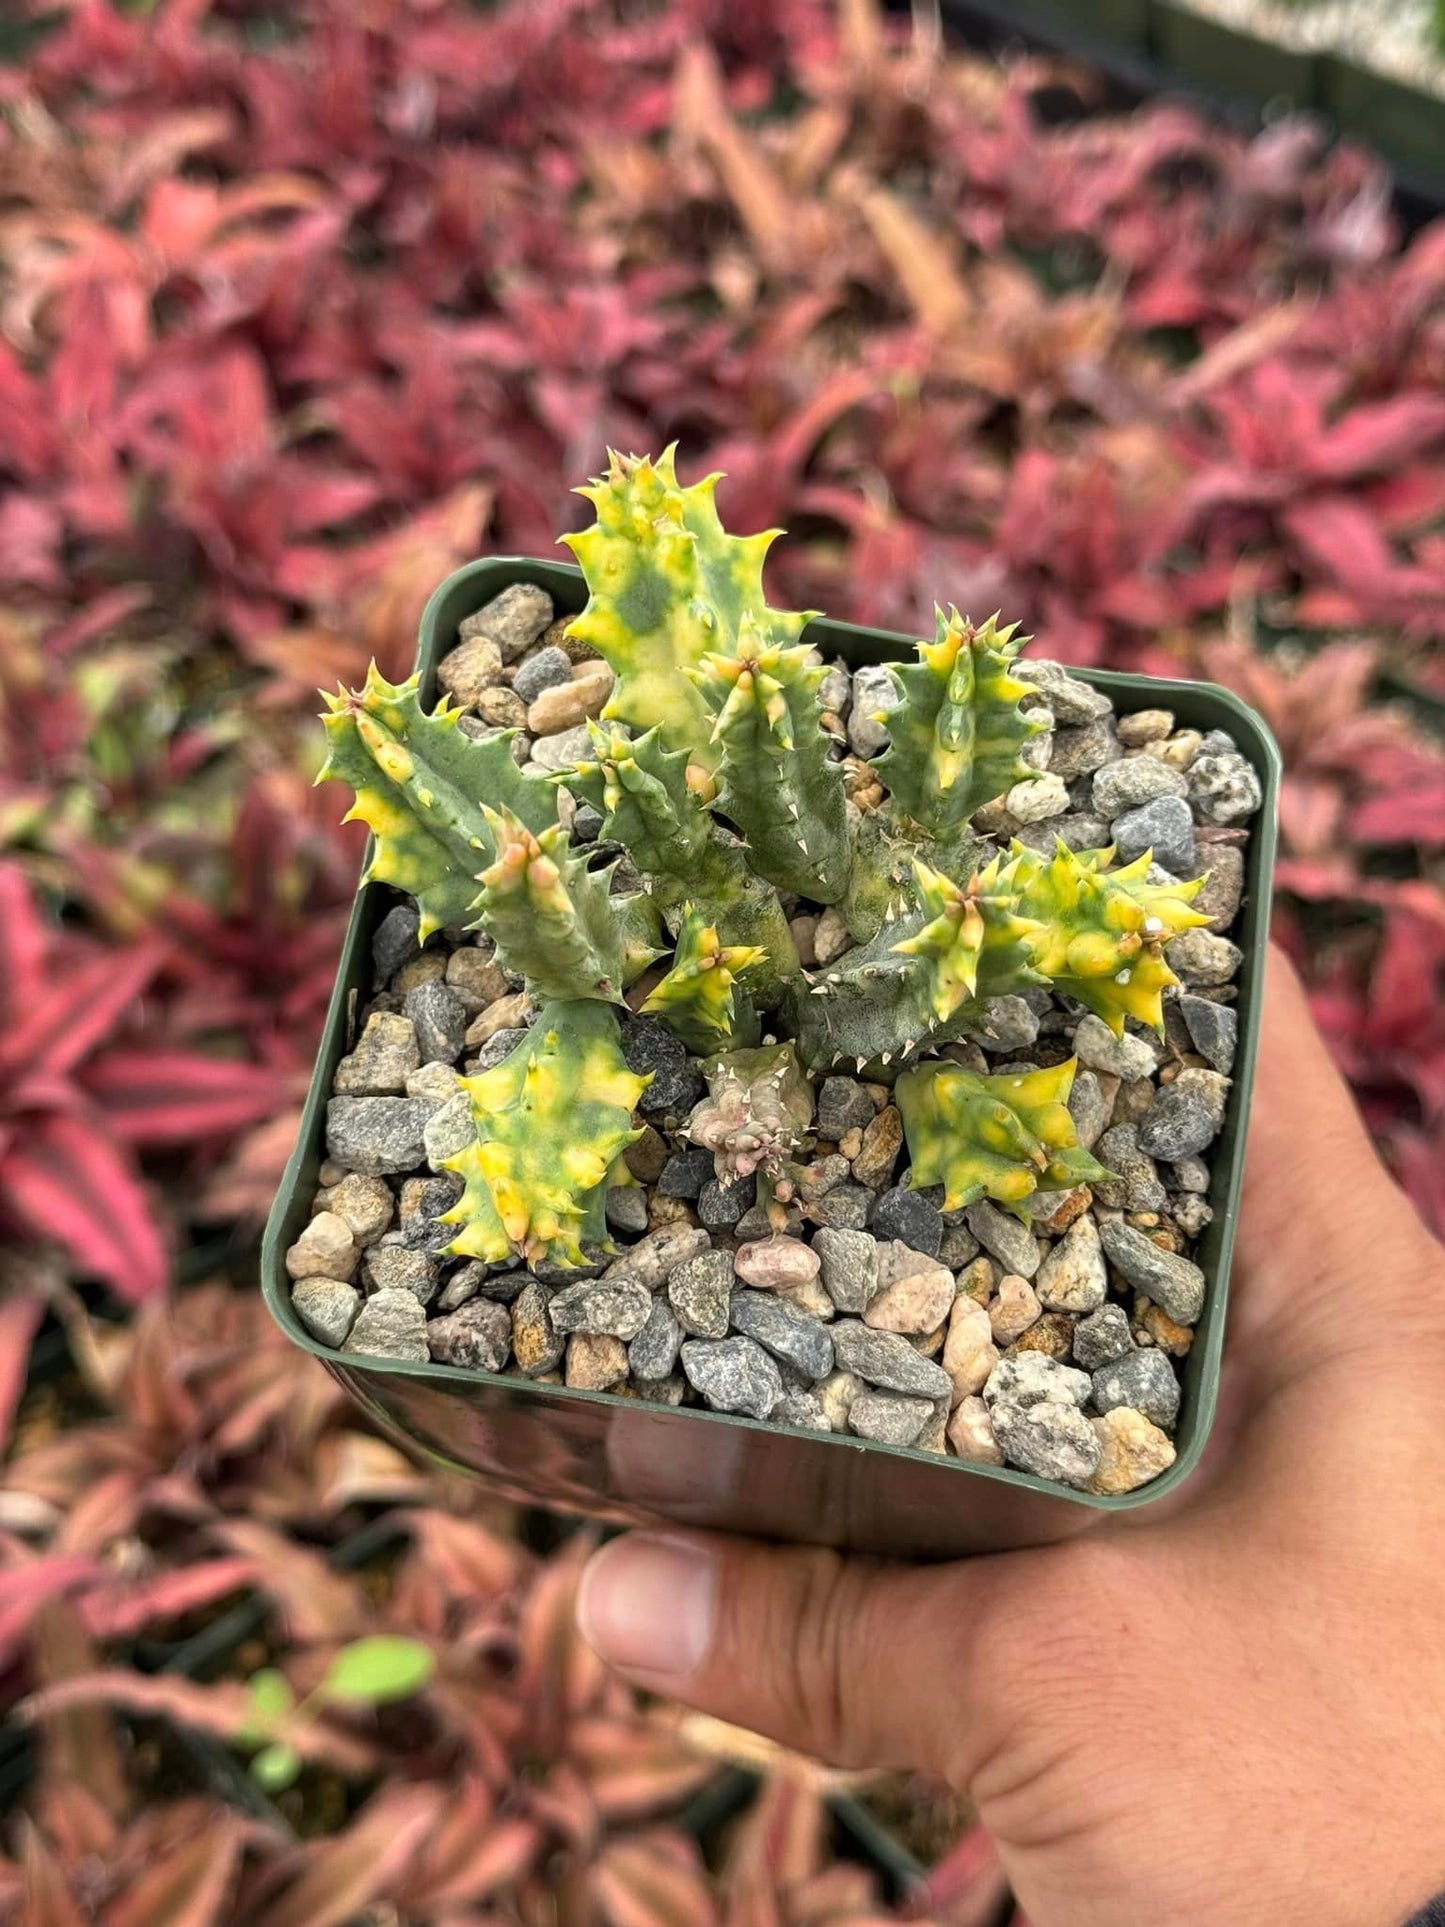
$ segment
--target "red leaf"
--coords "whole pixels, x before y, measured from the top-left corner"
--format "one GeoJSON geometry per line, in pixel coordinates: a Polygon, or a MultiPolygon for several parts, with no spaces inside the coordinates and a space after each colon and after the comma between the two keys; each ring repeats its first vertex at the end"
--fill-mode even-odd
{"type": "Polygon", "coordinates": [[[35,1121],[0,1160],[0,1197],[37,1240],[59,1242],[70,1251],[83,1272],[98,1277],[131,1303],[165,1291],[170,1271],[165,1249],[133,1165],[91,1122],[55,1111],[35,1121]]]}
{"type": "Polygon", "coordinates": [[[99,1104],[115,1132],[136,1147],[187,1143],[236,1132],[272,1115],[285,1099],[285,1083],[267,1068],[170,1049],[112,1049],[83,1068],[78,1081],[99,1104]]]}
{"type": "Polygon", "coordinates": [[[79,1608],[86,1630],[98,1639],[108,1641],[132,1638],[152,1622],[172,1619],[207,1606],[255,1582],[255,1566],[249,1559],[234,1558],[205,1561],[174,1571],[161,1572],[146,1580],[101,1585],[87,1593],[79,1608]]]}
{"type": "Polygon", "coordinates": [[[1399,467],[1445,437],[1445,397],[1432,394],[1400,394],[1380,403],[1359,406],[1321,433],[1313,444],[1310,466],[1313,473],[1323,479],[1340,480],[1399,467]]]}
{"type": "Polygon", "coordinates": [[[34,1295],[17,1297],[0,1304],[0,1455],[4,1452],[9,1443],[15,1411],[25,1387],[31,1341],[44,1313],[43,1300],[34,1295]]]}
{"type": "Polygon", "coordinates": [[[241,1826],[237,1818],[219,1815],[197,1837],[181,1843],[164,1859],[148,1867],[120,1898],[113,1902],[105,1916],[105,1927],[224,1927],[228,1897],[241,1850],[241,1826]]]}
{"type": "Polygon", "coordinates": [[[0,1074],[35,1068],[62,1075],[74,1067],[112,1029],[116,1021],[149,982],[165,956],[163,946],[155,943],[96,957],[73,972],[61,983],[41,992],[34,1009],[21,1018],[0,1047],[0,1074]]]}

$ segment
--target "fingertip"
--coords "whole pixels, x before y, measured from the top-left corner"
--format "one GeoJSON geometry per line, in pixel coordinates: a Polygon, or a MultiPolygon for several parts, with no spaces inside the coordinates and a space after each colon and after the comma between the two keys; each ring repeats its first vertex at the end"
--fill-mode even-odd
{"type": "Polygon", "coordinates": [[[599,1657],[614,1668],[659,1682],[685,1680],[704,1664],[712,1646],[716,1617],[716,1557],[705,1539],[636,1532],[609,1542],[595,1553],[584,1570],[575,1607],[580,1632],[599,1657]]]}

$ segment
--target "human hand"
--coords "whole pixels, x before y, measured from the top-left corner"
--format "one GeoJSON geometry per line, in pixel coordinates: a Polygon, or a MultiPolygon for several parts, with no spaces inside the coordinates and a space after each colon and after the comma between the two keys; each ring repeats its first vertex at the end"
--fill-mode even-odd
{"type": "Polygon", "coordinates": [[[1205,1462],[1164,1513],[1122,1515],[1065,1544],[924,1569],[685,1532],[619,1538],[594,1555],[578,1601],[582,1629],[599,1653],[640,1685],[844,1766],[914,1766],[971,1794],[1034,1927],[1226,1927],[1264,1919],[1283,1927],[1392,1927],[1445,1883],[1445,1564],[1445,1258],[1378,1164],[1286,962],[1272,958],[1254,1103],[1221,1413],[1205,1462]]]}

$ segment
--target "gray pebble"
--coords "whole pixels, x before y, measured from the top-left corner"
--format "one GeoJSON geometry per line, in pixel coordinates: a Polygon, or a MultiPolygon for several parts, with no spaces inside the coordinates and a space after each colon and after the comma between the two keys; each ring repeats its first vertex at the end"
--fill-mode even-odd
{"type": "Polygon", "coordinates": [[[1059,729],[1054,733],[1049,767],[1053,772],[1067,779],[1090,774],[1119,759],[1122,751],[1113,722],[1106,717],[1092,722],[1059,729]]]}
{"type": "Polygon", "coordinates": [[[1146,1039],[1126,1030],[1117,1038],[1102,1018],[1091,1012],[1079,1018],[1073,1039],[1073,1048],[1081,1064],[1130,1082],[1153,1075],[1158,1067],[1159,1059],[1156,1047],[1146,1039]]]}
{"type": "Polygon", "coordinates": [[[735,1281],[731,1253],[708,1249],[672,1268],[667,1277],[667,1298],[686,1332],[695,1337],[721,1339],[728,1330],[729,1298],[735,1281]]]}
{"type": "Polygon", "coordinates": [[[978,1255],[980,1248],[979,1243],[964,1223],[948,1224],[945,1219],[945,1227],[937,1255],[940,1262],[952,1271],[958,1272],[971,1263],[978,1255]]]}
{"type": "MultiPolygon", "coordinates": [[[[585,1281],[594,1280],[603,1272],[605,1255],[598,1247],[584,1244],[583,1249],[587,1262],[580,1264],[556,1262],[543,1258],[535,1260],[531,1268],[534,1275],[539,1282],[555,1288],[569,1288],[585,1281]]],[[[622,1260],[607,1269],[615,1273],[622,1269],[622,1260]]]]}
{"type": "Polygon", "coordinates": [[[1108,1303],[1078,1321],[1073,1330],[1072,1351],[1074,1364],[1091,1374],[1101,1367],[1123,1357],[1134,1348],[1127,1312],[1118,1303],[1108,1303]]]}
{"type": "Polygon", "coordinates": [[[402,1094],[421,1062],[416,1028],[406,1016],[390,1011],[374,1011],[368,1018],[354,1050],[339,1061],[332,1085],[335,1095],[377,1096],[402,1094]]]}
{"type": "Polygon", "coordinates": [[[1097,1077],[1091,1069],[1082,1069],[1075,1076],[1067,1107],[1073,1120],[1078,1143],[1085,1149],[1092,1149],[1107,1124],[1111,1107],[1106,1101],[1097,1077]]]}
{"type": "Polygon", "coordinates": [[[1185,1258],[1162,1250],[1136,1228],[1120,1221],[1106,1221],[1099,1228],[1107,1257],[1121,1276],[1162,1308],[1176,1323],[1193,1326],[1203,1310],[1205,1282],[1202,1269],[1185,1258]]]}
{"type": "Polygon", "coordinates": [[[725,1184],[711,1177],[698,1194],[696,1209],[700,1222],[711,1232],[731,1230],[756,1200],[756,1177],[750,1176],[725,1184]]]}
{"type": "Polygon", "coordinates": [[[1111,841],[1108,823],[1091,812],[1075,810],[1038,824],[1027,826],[1019,832],[1018,840],[1027,847],[1045,854],[1052,855],[1057,841],[1061,840],[1070,850],[1078,852],[1099,849],[1107,846],[1111,841]]]}
{"type": "Polygon", "coordinates": [[[649,1233],[608,1267],[608,1275],[620,1275],[635,1279],[651,1291],[661,1286],[671,1268],[709,1248],[710,1236],[703,1228],[681,1224],[661,1226],[649,1233]]]}
{"type": "Polygon", "coordinates": [[[650,1313],[652,1300],[647,1287],[628,1277],[615,1275],[600,1279],[586,1280],[558,1291],[550,1305],[554,1327],[561,1333],[582,1332],[630,1341],[640,1333],[650,1313]]]}
{"type": "Polygon", "coordinates": [[[934,1405],[930,1399],[877,1391],[864,1391],[855,1398],[848,1412],[849,1427],[855,1435],[877,1442],[902,1447],[912,1446],[934,1414],[934,1405]]]}
{"type": "Polygon", "coordinates": [[[1099,769],[1093,777],[1092,800],[1096,811],[1110,821],[1164,796],[1185,797],[1188,788],[1184,775],[1156,758],[1143,755],[1132,755],[1099,769]]]}
{"type": "Polygon", "coordinates": [[[554,644],[549,644],[519,663],[512,684],[513,691],[524,704],[530,705],[543,690],[567,682],[571,679],[571,661],[563,649],[554,644]]]}
{"type": "Polygon", "coordinates": [[[1191,877],[1195,871],[1194,825],[1189,806],[1181,796],[1165,795],[1112,819],[1111,831],[1119,863],[1125,864],[1151,850],[1156,861],[1176,876],[1191,877]]]}
{"type": "Polygon", "coordinates": [[[829,1297],[840,1311],[859,1314],[866,1310],[879,1289],[879,1249],[875,1238],[859,1229],[824,1227],[816,1232],[811,1245],[821,1261],[821,1282],[829,1297]]]}
{"type": "Polygon", "coordinates": [[[565,1351],[565,1337],[555,1329],[550,1310],[551,1295],[545,1286],[532,1279],[524,1287],[511,1308],[513,1350],[517,1368],[524,1376],[537,1377],[555,1369],[561,1362],[565,1351]]]}
{"type": "Polygon", "coordinates": [[[1005,1271],[1031,1279],[1038,1270],[1042,1255],[1038,1242],[1025,1225],[987,1200],[968,1207],[965,1215],[967,1226],[985,1250],[1005,1267],[1005,1271]]]}
{"type": "Polygon", "coordinates": [[[1175,1222],[1188,1237],[1197,1238],[1212,1221],[1214,1214],[1204,1197],[1196,1193],[1184,1193],[1171,1201],[1175,1222]]]}
{"type": "Polygon", "coordinates": [[[1173,1188],[1183,1192],[1205,1194],[1210,1189],[1210,1169],[1206,1161],[1198,1156],[1192,1156],[1180,1160],[1174,1165],[1170,1174],[1170,1181],[1173,1188]]]}
{"type": "Polygon", "coordinates": [[[569,833],[570,841],[575,845],[587,847],[596,842],[602,829],[603,819],[600,813],[589,804],[577,804],[569,833]]]}
{"type": "Polygon", "coordinates": [[[1219,931],[1227,929],[1237,915],[1243,896],[1245,868],[1243,850],[1233,845],[1205,841],[1200,838],[1200,863],[1208,871],[1204,886],[1194,901],[1194,907],[1200,914],[1210,917],[1219,931]]]}
{"type": "Polygon", "coordinates": [[[732,1328],[761,1343],[768,1351],[815,1382],[833,1370],[834,1347],[827,1329],[820,1319],[801,1310],[774,1293],[763,1291],[735,1291],[731,1296],[728,1315],[732,1328]]]}
{"type": "Polygon", "coordinates": [[[1180,1386],[1169,1358],[1157,1349],[1150,1347],[1135,1350],[1097,1369],[1093,1375],[1093,1405],[1100,1414],[1123,1405],[1137,1409],[1162,1429],[1172,1430],[1179,1411],[1180,1386]]]}
{"type": "Polygon", "coordinates": [[[687,1382],[680,1372],[661,1380],[634,1380],[633,1388],[639,1400],[661,1406],[676,1407],[683,1404],[687,1393],[687,1382]]]}
{"type": "Polygon", "coordinates": [[[579,724],[567,730],[536,738],[532,746],[532,763],[540,773],[551,773],[574,768],[587,757],[590,747],[590,737],[585,724],[579,724]]]}
{"type": "Polygon", "coordinates": [[[1034,1476],[1052,1479],[1075,1488],[1086,1486],[1097,1470],[1102,1456],[1102,1446],[1086,1417],[1075,1406],[1046,1402],[1026,1406],[1003,1403],[991,1413],[994,1438],[1009,1464],[1034,1476]]]}
{"type": "Polygon", "coordinates": [[[872,1233],[879,1240],[897,1240],[930,1257],[938,1257],[943,1233],[943,1221],[938,1209],[919,1194],[902,1186],[895,1186],[878,1195],[871,1222],[872,1233]]]}
{"type": "Polygon", "coordinates": [[[1167,946],[1167,961],[1185,986],[1215,988],[1225,985],[1234,978],[1242,961],[1242,951],[1227,939],[1209,930],[1197,928],[1183,932],[1167,946]]]}
{"type": "Polygon", "coordinates": [[[1194,1046],[1216,1071],[1225,1074],[1232,1072],[1237,1048],[1238,1014],[1234,1007],[1185,993],[1179,997],[1178,1004],[1194,1046]]]}
{"type": "Polygon", "coordinates": [[[1137,1125],[1137,1144],[1151,1157],[1172,1162],[1202,1152],[1214,1141],[1219,1127],[1201,1093],[1173,1082],[1159,1089],[1149,1110],[1137,1125]]]}
{"type": "Polygon", "coordinates": [[[768,1416],[770,1423],[791,1428],[827,1432],[832,1430],[831,1422],[815,1394],[806,1390],[787,1392],[774,1406],[768,1416]]]}
{"type": "Polygon", "coordinates": [[[433,981],[418,985],[408,992],[404,1000],[404,1013],[414,1023],[422,1063],[441,1062],[453,1065],[463,1049],[468,1020],[462,998],[443,982],[433,981]]]}
{"type": "Polygon", "coordinates": [[[852,706],[847,725],[850,746],[859,757],[873,757],[888,746],[889,734],[886,725],[874,719],[880,711],[891,710],[898,702],[898,687],[887,665],[863,665],[855,671],[853,679],[852,706]]]}
{"type": "Polygon", "coordinates": [[[296,1282],[291,1289],[292,1304],[298,1318],[308,1332],[319,1341],[334,1348],[339,1347],[348,1335],[362,1302],[361,1294],[354,1286],[339,1280],[315,1277],[296,1282]]]}
{"type": "Polygon", "coordinates": [[[426,1160],[433,1170],[440,1170],[447,1161],[477,1142],[477,1129],[468,1092],[460,1090],[436,1109],[424,1127],[423,1140],[426,1160]]]}
{"type": "Polygon", "coordinates": [[[415,903],[396,904],[381,920],[373,936],[371,948],[374,981],[385,985],[400,967],[421,951],[418,940],[419,912],[415,903]]]}
{"type": "Polygon", "coordinates": [[[436,1106],[423,1100],[397,1097],[332,1097],[327,1106],[327,1155],[346,1169],[369,1175],[399,1174],[410,1171],[425,1163],[424,1129],[436,1106]]]}
{"type": "Polygon", "coordinates": [[[504,1027],[496,1031],[481,1047],[469,1066],[472,1074],[479,1074],[502,1063],[528,1034],[525,1028],[504,1027]]]}
{"type": "Polygon", "coordinates": [[[1188,793],[1196,814],[1205,821],[1214,825],[1229,826],[1243,821],[1258,811],[1263,801],[1262,787],[1255,771],[1245,758],[1236,752],[1200,753],[1188,770],[1188,793]]]}
{"type": "Polygon", "coordinates": [[[661,1195],[691,1200],[699,1198],[704,1186],[713,1179],[713,1153],[704,1146],[691,1146],[668,1157],[658,1179],[657,1190],[661,1195]]]}
{"type": "Polygon", "coordinates": [[[421,1302],[409,1289],[380,1290],[363,1304],[341,1349],[348,1353],[424,1361],[429,1357],[426,1333],[426,1316],[421,1302]]]}
{"type": "MultiPolygon", "coordinates": [[[[751,1242],[772,1236],[775,1228],[769,1218],[767,1210],[760,1202],[752,1206],[738,1219],[733,1235],[739,1242],[751,1242]]],[[[802,1227],[801,1213],[795,1205],[788,1205],[785,1216],[784,1231],[791,1236],[799,1235],[802,1227]]]]}
{"type": "Polygon", "coordinates": [[[427,1338],[432,1359],[438,1363],[495,1373],[504,1370],[511,1354],[512,1320],[507,1307],[490,1299],[478,1297],[447,1316],[434,1318],[427,1324],[427,1338]]]}
{"type": "Polygon", "coordinates": [[[1045,1401],[1084,1405],[1092,1390],[1090,1376],[1039,1351],[1024,1351],[1003,1358],[994,1367],[984,1387],[983,1394],[986,1405],[1028,1405],[1045,1401]]]}
{"type": "Polygon", "coordinates": [[[1114,1125],[1099,1138],[1094,1154],[1116,1177],[1110,1180],[1096,1180],[1092,1186],[1096,1200],[1112,1209],[1156,1213],[1164,1208],[1166,1192],[1153,1161],[1140,1147],[1137,1124],[1114,1125]]]}
{"type": "Polygon", "coordinates": [[[439,1269],[435,1256],[428,1250],[411,1248],[383,1241],[371,1247],[364,1256],[363,1268],[372,1292],[408,1291],[424,1306],[430,1303],[437,1292],[439,1269]]]}
{"type": "Polygon", "coordinates": [[[646,1322],[628,1349],[629,1370],[635,1379],[653,1381],[666,1379],[674,1371],[683,1337],[683,1328],[667,1300],[660,1296],[654,1298],[646,1322]]]}
{"type": "Polygon", "coordinates": [[[1068,674],[1061,664],[1047,659],[1026,659],[1015,663],[1012,673],[1038,691],[1043,702],[1060,725],[1075,726],[1112,716],[1112,702],[1107,694],[1068,674]]]}
{"type": "Polygon", "coordinates": [[[613,1184],[608,1191],[605,1203],[605,1216],[609,1229],[631,1235],[640,1235],[647,1230],[649,1215],[647,1196],[642,1187],[634,1185],[625,1186],[613,1184]]]}
{"type": "Polygon", "coordinates": [[[844,1319],[831,1328],[837,1364],[875,1386],[929,1399],[952,1396],[952,1382],[940,1366],[922,1355],[900,1335],[874,1331],[859,1322],[844,1319]]]}
{"type": "Polygon", "coordinates": [[[460,622],[458,633],[462,643],[482,636],[496,643],[504,661],[513,661],[533,644],[554,619],[553,601],[546,591],[531,583],[517,583],[504,590],[480,610],[460,622]]]}
{"type": "Polygon", "coordinates": [[[868,1225],[874,1208],[876,1194],[868,1187],[850,1181],[839,1184],[810,1207],[810,1214],[821,1227],[834,1229],[860,1231],[868,1225]]]}
{"type": "MultiPolygon", "coordinates": [[[[445,1314],[455,1311],[483,1291],[488,1275],[487,1265],[478,1260],[468,1260],[457,1267],[445,1284],[435,1302],[438,1313],[445,1314]]],[[[506,1275],[517,1280],[512,1296],[521,1289],[522,1274],[520,1270],[506,1275]]]]}
{"type": "Polygon", "coordinates": [[[1011,1052],[1027,1049],[1038,1038],[1040,1018],[1021,995],[1009,994],[983,999],[969,1019],[970,1034],[978,1039],[983,1049],[992,1053],[1011,1052]]]}
{"type": "Polygon", "coordinates": [[[644,1116],[680,1115],[689,1110],[703,1095],[706,1082],[681,1041],[659,1018],[623,1015],[621,1026],[621,1048],[627,1067],[637,1075],[652,1074],[652,1081],[639,1098],[639,1108],[644,1116]]]}
{"type": "Polygon", "coordinates": [[[875,1106],[868,1092],[854,1080],[836,1075],[824,1077],[817,1101],[816,1130],[819,1137],[836,1143],[851,1129],[863,1130],[872,1122],[875,1115],[875,1106]]]}
{"type": "Polygon", "coordinates": [[[783,1395],[783,1385],[777,1364],[759,1344],[744,1335],[717,1340],[691,1338],[682,1345],[680,1355],[683,1370],[689,1382],[713,1410],[742,1414],[764,1420],[783,1395]]]}

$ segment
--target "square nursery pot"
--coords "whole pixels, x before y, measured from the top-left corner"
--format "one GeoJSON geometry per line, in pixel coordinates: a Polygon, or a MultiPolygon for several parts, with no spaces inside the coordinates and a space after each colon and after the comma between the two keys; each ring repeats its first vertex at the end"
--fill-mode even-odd
{"type": "MultiPolygon", "coordinates": [[[[1016,1471],[840,1435],[775,1429],[754,1420],[433,1364],[336,1354],[310,1337],[293,1312],[284,1254],[306,1223],[324,1150],[325,1107],[338,1061],[351,1045],[356,1013],[370,993],[370,937],[396,896],[384,885],[364,884],[356,899],[299,1137],[267,1226],[262,1258],[265,1300],[288,1337],[318,1358],[390,1436],[521,1501],[619,1523],[676,1523],[898,1556],[943,1558],[1058,1539],[1083,1529],[1097,1513],[1131,1509],[1163,1499],[1188,1476],[1204,1448],[1216,1402],[1230,1263],[1260,1016],[1275,837],[1279,753],[1264,723],[1232,693],[1213,685],[1084,670],[1083,679],[1110,690],[1123,707],[1168,706],[1185,727],[1228,729],[1259,775],[1265,796],[1248,844],[1244,906],[1232,933],[1245,955],[1238,980],[1239,1040],[1226,1123],[1212,1153],[1212,1220],[1194,1254],[1208,1280],[1206,1304],[1186,1366],[1174,1466],[1127,1496],[1092,1496],[1016,1471]]],[[[500,556],[473,562],[443,582],[424,612],[418,660],[426,700],[434,698],[436,668],[464,619],[514,582],[544,586],[562,614],[579,612],[586,597],[580,570],[562,563],[500,556]]],[[[817,618],[808,639],[854,666],[900,659],[913,650],[910,638],[817,618]]]]}
{"type": "Polygon", "coordinates": [[[1150,41],[1154,56],[1184,80],[1239,99],[1258,102],[1285,100],[1299,110],[1318,106],[1322,82],[1316,53],[1291,49],[1238,30],[1200,14],[1182,0],[1149,0],[1150,41]]]}
{"type": "Polygon", "coordinates": [[[1342,131],[1370,140],[1393,162],[1430,180],[1437,199],[1445,184],[1445,96],[1414,87],[1399,79],[1358,66],[1338,55],[1324,57],[1321,104],[1342,131]]]}

